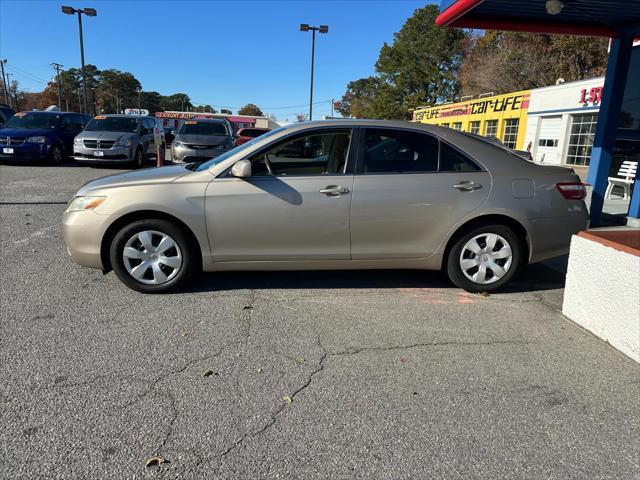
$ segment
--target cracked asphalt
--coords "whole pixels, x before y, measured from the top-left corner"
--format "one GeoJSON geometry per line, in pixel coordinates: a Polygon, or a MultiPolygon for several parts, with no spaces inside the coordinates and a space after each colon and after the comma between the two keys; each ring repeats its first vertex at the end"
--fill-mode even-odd
{"type": "Polygon", "coordinates": [[[560,314],[564,279],[561,262],[526,267],[508,291],[485,297],[451,287],[439,273],[409,271],[226,273],[200,275],[190,292],[150,297],[128,290],[111,274],[80,268],[68,258],[61,234],[61,214],[76,189],[89,179],[118,171],[68,166],[0,166],[0,479],[176,479],[253,478],[508,479],[632,479],[640,477],[640,367],[560,314]],[[151,456],[160,456],[166,463],[145,467],[151,456]]]}

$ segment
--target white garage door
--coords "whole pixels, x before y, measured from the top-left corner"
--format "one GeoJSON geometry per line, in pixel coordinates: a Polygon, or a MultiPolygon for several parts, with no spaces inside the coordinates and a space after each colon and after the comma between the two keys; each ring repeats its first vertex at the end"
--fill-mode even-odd
{"type": "Polygon", "coordinates": [[[558,149],[561,132],[562,116],[550,116],[548,117],[542,117],[540,123],[540,128],[537,145],[536,156],[535,160],[545,163],[552,164],[561,164],[559,149],[558,149]]]}

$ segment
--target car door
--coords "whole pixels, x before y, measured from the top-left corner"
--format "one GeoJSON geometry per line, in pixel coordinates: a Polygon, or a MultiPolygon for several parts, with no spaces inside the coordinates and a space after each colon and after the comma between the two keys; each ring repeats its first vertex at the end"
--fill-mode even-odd
{"type": "Polygon", "coordinates": [[[377,128],[368,128],[362,136],[360,152],[354,178],[350,228],[351,238],[351,254],[353,259],[407,259],[428,257],[436,251],[445,235],[456,223],[482,204],[490,191],[491,181],[489,173],[481,169],[476,163],[454,147],[425,132],[399,129],[377,128]]]}
{"type": "Polygon", "coordinates": [[[154,122],[148,118],[142,118],[143,132],[143,141],[144,149],[146,157],[152,157],[155,153],[155,147],[153,135],[154,122]]]}
{"type": "Polygon", "coordinates": [[[276,141],[250,157],[252,164],[252,176],[248,178],[235,178],[228,173],[214,179],[207,188],[205,206],[207,228],[215,262],[345,260],[350,258],[349,217],[353,176],[348,167],[354,160],[351,146],[353,133],[349,128],[334,129],[317,129],[276,141]],[[306,144],[307,148],[290,156],[291,145],[297,142],[306,144]]]}
{"type": "Polygon", "coordinates": [[[65,155],[69,156],[73,154],[73,140],[80,131],[79,131],[72,115],[63,115],[60,121],[60,137],[62,141],[65,151],[65,155]]]}

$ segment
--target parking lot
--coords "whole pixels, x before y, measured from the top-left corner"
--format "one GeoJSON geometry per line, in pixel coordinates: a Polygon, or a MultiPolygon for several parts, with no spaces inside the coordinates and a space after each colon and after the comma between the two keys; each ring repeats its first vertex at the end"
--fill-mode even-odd
{"type": "Polygon", "coordinates": [[[636,364],[561,316],[564,275],[561,261],[525,268],[507,291],[487,296],[468,294],[449,285],[439,273],[412,271],[321,272],[238,272],[201,275],[187,293],[147,296],[129,290],[113,275],[78,267],[68,258],[62,237],[61,214],[78,187],[93,178],[123,171],[65,165],[61,166],[0,166],[0,257],[2,301],[0,328],[0,478],[390,478],[552,478],[631,479],[640,476],[638,399],[640,395],[640,370],[636,364]],[[165,463],[145,466],[154,455],[165,463]]]}

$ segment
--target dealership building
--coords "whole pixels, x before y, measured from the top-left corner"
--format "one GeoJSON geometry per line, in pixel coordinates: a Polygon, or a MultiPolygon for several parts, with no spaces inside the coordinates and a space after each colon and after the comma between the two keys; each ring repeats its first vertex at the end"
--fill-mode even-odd
{"type": "Polygon", "coordinates": [[[164,128],[170,128],[176,131],[180,128],[185,121],[196,118],[220,118],[228,120],[235,130],[252,127],[259,128],[266,128],[272,130],[281,126],[268,117],[241,115],[234,115],[219,113],[191,112],[170,111],[161,111],[154,114],[158,118],[164,128]]]}
{"type": "MultiPolygon", "coordinates": [[[[414,121],[439,125],[473,133],[495,137],[511,148],[529,151],[535,161],[546,164],[572,166],[581,177],[586,178],[602,96],[603,76],[591,79],[566,83],[560,80],[557,85],[499,95],[483,95],[458,102],[418,108],[413,113],[414,121]]],[[[615,169],[620,162],[614,162],[615,169]]]]}

